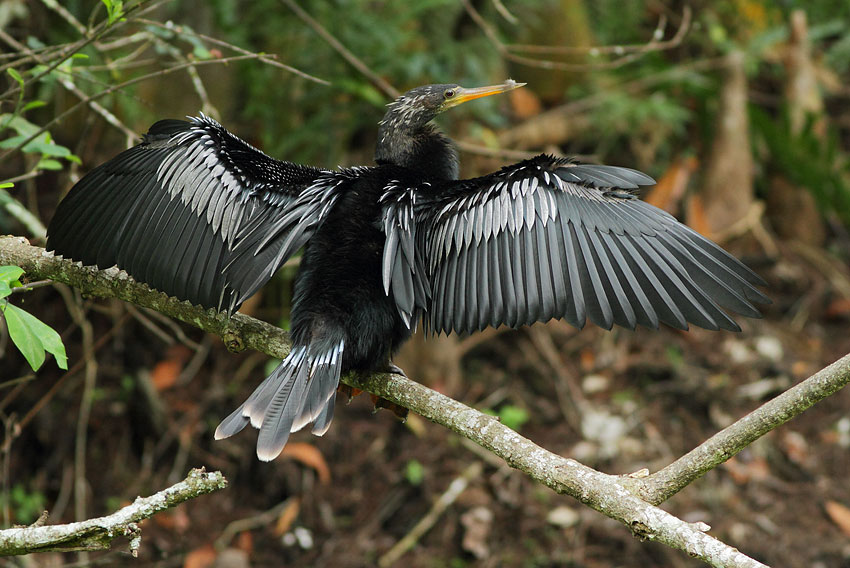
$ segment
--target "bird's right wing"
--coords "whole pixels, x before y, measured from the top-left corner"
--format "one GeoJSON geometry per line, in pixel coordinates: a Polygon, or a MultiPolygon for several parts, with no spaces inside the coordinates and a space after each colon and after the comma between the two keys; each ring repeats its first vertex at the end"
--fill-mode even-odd
{"type": "Polygon", "coordinates": [[[481,178],[443,183],[420,195],[416,219],[421,248],[427,260],[432,294],[425,325],[435,332],[468,332],[502,324],[516,327],[560,317],[581,328],[587,319],[609,330],[613,325],[657,327],[660,321],[684,330],[689,322],[710,329],[740,329],[720,307],[752,317],[760,317],[753,303],[770,301],[753,286],[765,284],[762,279],[729,254],[665,212],[636,198],[630,190],[655,182],[642,173],[627,168],[577,164],[570,161],[542,155],[481,178]]]}
{"type": "Polygon", "coordinates": [[[170,295],[208,307],[233,311],[273,275],[276,269],[308,239],[336,198],[334,173],[271,158],[230,133],[212,119],[204,116],[187,121],[163,120],[154,124],[141,142],[85,175],[61,202],[49,226],[47,248],[72,259],[104,268],[117,265],[135,278],[170,295]]]}

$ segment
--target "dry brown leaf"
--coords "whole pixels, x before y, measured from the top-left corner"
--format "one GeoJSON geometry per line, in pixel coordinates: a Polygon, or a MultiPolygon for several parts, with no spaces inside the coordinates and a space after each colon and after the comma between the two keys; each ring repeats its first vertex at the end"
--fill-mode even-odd
{"type": "Polygon", "coordinates": [[[284,448],[280,455],[294,459],[309,467],[313,468],[317,473],[320,483],[325,484],[329,483],[331,479],[331,475],[329,467],[321,452],[313,445],[306,443],[290,442],[284,448]]]}
{"type": "Polygon", "coordinates": [[[679,209],[679,205],[691,178],[698,165],[698,160],[694,157],[685,157],[677,160],[672,164],[649,193],[643,199],[649,203],[673,214],[679,209]]]}
{"type": "Polygon", "coordinates": [[[512,109],[514,114],[517,119],[524,120],[540,114],[542,107],[541,101],[533,91],[527,88],[522,89],[517,89],[510,91],[509,96],[512,109]]]}
{"type": "Polygon", "coordinates": [[[728,472],[736,483],[741,485],[752,481],[765,481],[770,475],[770,470],[767,461],[762,457],[757,457],[745,462],[737,458],[733,457],[723,464],[724,469],[728,472]]]}
{"type": "Polygon", "coordinates": [[[712,232],[708,220],[702,198],[698,195],[694,195],[687,201],[686,224],[704,236],[711,238],[712,232]]]}
{"type": "Polygon", "coordinates": [[[170,511],[156,515],[152,517],[155,523],[161,527],[175,533],[182,534],[188,529],[191,523],[189,517],[183,508],[177,508],[170,511]]]}
{"type": "Polygon", "coordinates": [[[291,498],[280,514],[276,522],[274,530],[274,534],[279,537],[290,531],[300,512],[300,499],[296,498],[291,498]]]}
{"type": "Polygon", "coordinates": [[[579,356],[581,369],[585,371],[589,371],[593,369],[595,365],[595,361],[596,357],[593,349],[586,348],[581,350],[579,356]]]}
{"type": "Polygon", "coordinates": [[[244,551],[250,555],[253,551],[253,537],[251,531],[243,531],[238,534],[235,541],[235,548],[244,551]]]}
{"type": "Polygon", "coordinates": [[[187,554],[184,560],[183,568],[208,568],[212,566],[217,558],[217,554],[214,548],[211,544],[207,544],[199,548],[193,550],[187,554]]]}
{"type": "Polygon", "coordinates": [[[239,311],[240,312],[246,315],[255,316],[258,308],[262,302],[263,296],[262,291],[259,291],[250,297],[240,306],[239,311]]]}
{"type": "Polygon", "coordinates": [[[825,508],[828,515],[833,522],[846,536],[850,537],[850,508],[844,505],[834,501],[827,501],[825,504],[825,508]]]}
{"type": "Polygon", "coordinates": [[[169,348],[165,359],[156,364],[151,374],[151,379],[157,391],[162,391],[172,387],[176,382],[185,364],[191,357],[191,350],[181,344],[175,344],[169,348]]]}
{"type": "Polygon", "coordinates": [[[482,559],[487,558],[490,554],[488,543],[489,538],[494,517],[492,511],[485,507],[477,507],[468,511],[461,516],[461,523],[465,529],[462,544],[464,550],[471,553],[478,559],[482,559]]]}
{"type": "Polygon", "coordinates": [[[151,379],[156,390],[162,391],[173,387],[177,380],[182,369],[182,364],[173,360],[165,359],[156,364],[151,374],[151,379]]]}
{"type": "Polygon", "coordinates": [[[830,318],[850,317],[850,299],[844,298],[840,298],[831,302],[826,308],[825,315],[830,318]]]}
{"type": "Polygon", "coordinates": [[[801,466],[806,466],[810,459],[810,453],[808,443],[801,433],[785,429],[780,437],[779,442],[780,447],[791,461],[801,466]]]}

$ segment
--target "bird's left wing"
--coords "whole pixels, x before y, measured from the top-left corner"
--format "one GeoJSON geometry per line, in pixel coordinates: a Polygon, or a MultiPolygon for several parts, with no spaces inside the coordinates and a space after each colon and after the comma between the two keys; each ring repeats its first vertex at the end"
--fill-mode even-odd
{"type": "Polygon", "coordinates": [[[425,320],[428,328],[437,333],[454,331],[464,333],[504,324],[514,327],[559,317],[580,328],[588,319],[608,330],[615,324],[631,329],[639,325],[655,328],[661,322],[683,330],[690,323],[709,329],[741,329],[720,307],[751,317],[761,316],[752,302],[770,302],[755,286],[764,282],[736,259],[667,213],[636,198],[630,190],[655,182],[650,177],[629,168],[587,165],[542,155],[480,178],[443,183],[421,194],[417,208],[418,242],[428,265],[432,297],[425,320]]]}
{"type": "Polygon", "coordinates": [[[140,144],[125,151],[85,175],[61,202],[48,229],[47,248],[72,259],[106,268],[116,264],[138,280],[164,292],[203,306],[232,311],[271,277],[275,270],[307,240],[335,200],[336,173],[273,159],[225,130],[214,120],[204,116],[188,120],[163,120],[153,125],[140,144]]]}

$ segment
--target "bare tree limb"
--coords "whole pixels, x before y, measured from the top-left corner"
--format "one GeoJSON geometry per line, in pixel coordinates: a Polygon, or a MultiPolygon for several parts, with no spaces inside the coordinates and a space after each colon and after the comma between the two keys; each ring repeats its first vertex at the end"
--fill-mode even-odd
{"type": "Polygon", "coordinates": [[[681,458],[654,474],[630,484],[645,501],[655,504],[661,503],[713,468],[729,459],[761,436],[781,425],[823,399],[837,392],[850,382],[850,355],[847,355],[771,400],[718,433],[681,458]]]}
{"type": "Polygon", "coordinates": [[[202,469],[193,469],[184,480],[149,497],[139,497],[131,504],[110,515],[62,525],[36,526],[0,530],[0,556],[18,555],[36,552],[87,550],[107,550],[115,538],[123,536],[130,538],[129,550],[133,557],[137,556],[141,540],[141,530],[136,523],[164,510],[204,494],[227,488],[227,481],[220,472],[206,472],[202,469]]]}
{"type": "Polygon", "coordinates": [[[745,568],[764,567],[764,565],[705,533],[710,527],[703,523],[688,523],[642,500],[629,490],[624,482],[628,478],[601,473],[578,462],[555,454],[537,445],[501,423],[497,418],[480,412],[402,376],[386,374],[361,379],[349,376],[344,379],[347,384],[387,399],[448,428],[482,446],[532,478],[559,493],[569,495],[609,517],[622,522],[639,538],[654,540],[683,551],[713,566],[731,568],[745,568]]]}
{"type": "MultiPolygon", "coordinates": [[[[735,549],[706,534],[707,525],[687,523],[654,506],[759,437],[850,382],[850,359],[849,355],[777,398],[714,437],[669,468],[649,478],[644,475],[616,476],[605,474],[541,448],[497,420],[400,375],[347,376],[342,379],[346,384],[372,393],[407,408],[468,438],[555,491],[569,495],[610,517],[624,523],[637,537],[655,540],[681,550],[712,565],[732,568],[764,566],[735,549]]],[[[241,314],[228,318],[221,314],[176,300],[135,281],[117,269],[99,270],[56,257],[40,248],[31,246],[22,237],[0,237],[0,265],[11,264],[23,267],[30,279],[48,278],[75,286],[85,295],[117,298],[154,309],[222,337],[231,351],[252,348],[277,357],[284,357],[290,349],[287,334],[278,328],[241,314]]]]}

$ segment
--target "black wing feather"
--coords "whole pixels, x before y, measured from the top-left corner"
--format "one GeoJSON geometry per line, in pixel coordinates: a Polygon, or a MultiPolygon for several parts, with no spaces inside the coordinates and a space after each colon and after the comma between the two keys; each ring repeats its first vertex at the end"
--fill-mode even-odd
{"type": "Polygon", "coordinates": [[[268,279],[279,266],[307,239],[335,199],[334,183],[316,183],[336,174],[273,159],[224,130],[217,122],[204,116],[187,121],[163,120],[153,125],[140,144],[124,152],[87,174],[60,204],[48,230],[48,249],[79,261],[105,268],[116,264],[137,279],[167,293],[208,307],[234,309],[268,279]],[[300,214],[297,222],[281,227],[274,223],[294,207],[300,214]],[[290,235],[286,232],[295,233],[283,250],[277,247],[290,235]],[[246,226],[253,228],[249,233],[241,230],[246,226]],[[261,240],[266,246],[254,246],[261,240]]]}
{"type": "Polygon", "coordinates": [[[770,302],[755,286],[765,283],[739,261],[665,212],[635,198],[629,191],[655,182],[645,174],[626,168],[580,164],[547,156],[539,156],[484,177],[440,184],[423,194],[417,210],[418,231],[425,233],[423,255],[427,255],[433,298],[428,311],[428,327],[434,331],[468,333],[489,324],[515,327],[559,317],[580,328],[588,319],[602,327],[657,327],[660,322],[683,329],[692,324],[710,329],[740,330],[738,326],[721,308],[752,317],[760,317],[754,303],[770,302]]]}

